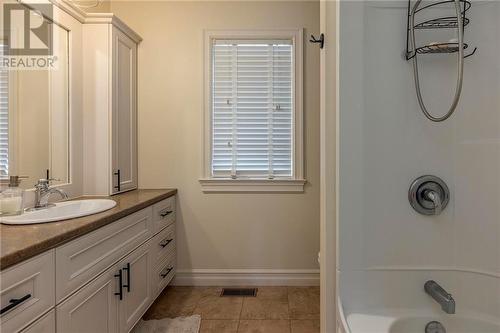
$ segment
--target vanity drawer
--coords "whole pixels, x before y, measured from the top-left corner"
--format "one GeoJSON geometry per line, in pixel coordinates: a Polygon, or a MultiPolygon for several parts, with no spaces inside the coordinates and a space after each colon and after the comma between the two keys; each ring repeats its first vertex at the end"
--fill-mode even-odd
{"type": "Polygon", "coordinates": [[[97,276],[119,260],[128,253],[151,237],[153,228],[152,223],[152,208],[148,207],[121,219],[75,240],[56,249],[56,299],[58,303],[73,292],[97,276]]]}
{"type": "Polygon", "coordinates": [[[44,313],[51,309],[55,304],[55,271],[54,250],[51,250],[41,255],[37,256],[11,268],[0,272],[0,296],[1,308],[3,312],[0,316],[0,332],[17,332],[24,328],[44,313]]]}
{"type": "Polygon", "coordinates": [[[154,233],[157,233],[165,227],[171,224],[175,221],[176,201],[175,195],[155,204],[153,208],[154,233]]]}
{"type": "Polygon", "coordinates": [[[175,222],[164,229],[154,237],[151,244],[152,248],[152,255],[153,261],[155,265],[159,264],[168,257],[169,254],[175,252],[175,235],[176,237],[175,222]]]}
{"type": "Polygon", "coordinates": [[[175,274],[176,260],[175,253],[173,253],[168,256],[168,258],[164,261],[154,270],[152,278],[153,294],[153,298],[156,298],[161,292],[170,282],[173,278],[175,274]]]}

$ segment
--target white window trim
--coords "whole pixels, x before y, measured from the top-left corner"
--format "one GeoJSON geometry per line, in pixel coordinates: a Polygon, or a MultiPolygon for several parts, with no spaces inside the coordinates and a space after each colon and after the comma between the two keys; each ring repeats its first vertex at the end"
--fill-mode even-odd
{"type": "Polygon", "coordinates": [[[304,177],[304,157],[303,112],[303,29],[291,29],[289,30],[206,30],[204,38],[204,65],[205,69],[204,78],[204,98],[202,148],[203,146],[202,167],[202,175],[199,179],[203,192],[303,192],[306,181],[304,177]],[[294,57],[294,97],[293,160],[293,173],[292,178],[280,179],[240,179],[216,178],[211,176],[212,135],[211,84],[212,62],[212,42],[216,39],[289,39],[293,41],[294,57]]]}

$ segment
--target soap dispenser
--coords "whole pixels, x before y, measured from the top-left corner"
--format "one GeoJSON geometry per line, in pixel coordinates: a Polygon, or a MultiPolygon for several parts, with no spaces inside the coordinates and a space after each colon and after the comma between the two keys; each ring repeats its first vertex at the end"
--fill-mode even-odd
{"type": "Polygon", "coordinates": [[[10,176],[8,188],[0,193],[0,216],[18,215],[23,213],[24,190],[19,187],[21,178],[26,178],[28,177],[10,176]]]}

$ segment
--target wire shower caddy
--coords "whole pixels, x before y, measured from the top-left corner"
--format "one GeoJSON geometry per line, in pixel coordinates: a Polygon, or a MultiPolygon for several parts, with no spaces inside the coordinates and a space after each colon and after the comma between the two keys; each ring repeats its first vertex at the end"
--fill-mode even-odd
{"type": "MultiPolygon", "coordinates": [[[[428,44],[411,49],[410,44],[410,21],[412,6],[412,0],[408,0],[406,49],[405,56],[406,60],[410,60],[418,54],[444,54],[455,53],[459,51],[459,42],[448,42],[428,44]]],[[[466,26],[470,23],[470,19],[467,16],[467,11],[471,8],[471,4],[470,0],[460,0],[461,6],[462,25],[460,27],[456,16],[447,16],[430,19],[414,25],[414,30],[437,29],[462,29],[463,32],[466,26]]],[[[428,4],[416,10],[415,14],[428,9],[445,4],[453,4],[455,0],[445,0],[428,4]]],[[[471,52],[463,57],[466,58],[473,55],[477,51],[477,47],[471,52]]],[[[463,46],[464,50],[469,48],[469,44],[465,43],[463,46]]]]}

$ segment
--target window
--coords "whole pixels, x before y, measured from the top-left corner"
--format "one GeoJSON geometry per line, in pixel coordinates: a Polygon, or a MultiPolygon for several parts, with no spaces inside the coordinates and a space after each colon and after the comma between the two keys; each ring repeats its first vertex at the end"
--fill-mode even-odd
{"type": "MultiPolygon", "coordinates": [[[[9,104],[9,73],[7,69],[0,67],[0,179],[8,178],[9,173],[9,104]]],[[[5,45],[0,43],[0,56],[4,54],[5,45]]]]}
{"type": "Polygon", "coordinates": [[[236,178],[240,177],[261,178],[292,177],[292,78],[292,41],[274,41],[270,40],[242,41],[216,40],[213,45],[212,66],[212,142],[212,176],[217,177],[227,177],[236,178]]]}
{"type": "Polygon", "coordinates": [[[207,43],[206,62],[207,68],[205,124],[205,146],[204,177],[201,181],[204,191],[302,191],[304,183],[302,171],[302,80],[302,31],[284,32],[207,32],[207,43]]]}

